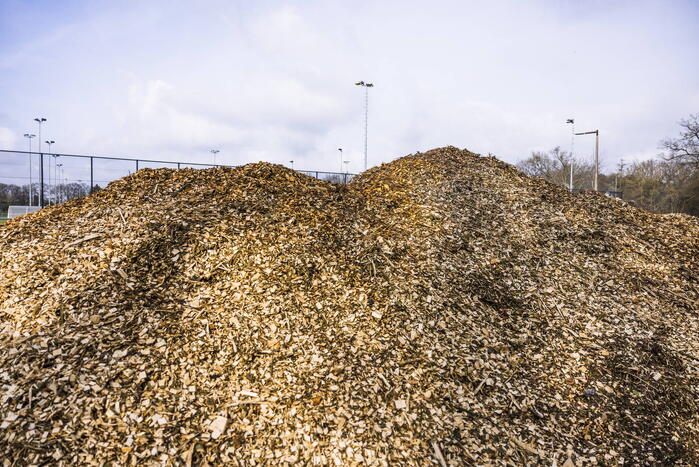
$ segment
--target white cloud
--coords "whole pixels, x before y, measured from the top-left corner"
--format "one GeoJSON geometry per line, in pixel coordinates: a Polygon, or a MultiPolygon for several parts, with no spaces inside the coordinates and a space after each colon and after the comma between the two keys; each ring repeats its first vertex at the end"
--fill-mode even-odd
{"type": "Polygon", "coordinates": [[[0,149],[16,149],[17,140],[15,134],[10,128],[0,127],[0,149]]]}

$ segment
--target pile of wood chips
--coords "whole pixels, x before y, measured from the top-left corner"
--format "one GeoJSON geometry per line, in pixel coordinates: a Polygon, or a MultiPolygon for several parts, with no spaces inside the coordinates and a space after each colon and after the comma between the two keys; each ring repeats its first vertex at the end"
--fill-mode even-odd
{"type": "Polygon", "coordinates": [[[505,163],[450,147],[405,157],[362,174],[346,186],[322,182],[276,165],[260,163],[233,169],[142,170],[93,195],[14,219],[0,229],[0,447],[5,464],[112,465],[439,465],[697,465],[699,455],[699,221],[682,215],[654,215],[596,193],[574,195],[543,181],[527,177],[505,163]]]}

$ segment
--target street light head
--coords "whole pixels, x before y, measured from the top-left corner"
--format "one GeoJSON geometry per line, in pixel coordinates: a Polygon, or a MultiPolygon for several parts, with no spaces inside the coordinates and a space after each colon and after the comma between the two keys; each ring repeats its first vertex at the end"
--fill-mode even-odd
{"type": "Polygon", "coordinates": [[[360,82],[356,82],[355,85],[362,86],[366,85],[365,84],[364,81],[358,81],[360,82]]]}
{"type": "Polygon", "coordinates": [[[574,119],[567,119],[566,123],[573,124],[574,124],[574,119]]]}
{"type": "Polygon", "coordinates": [[[46,121],[46,118],[35,118],[34,121],[41,123],[46,121]]]}
{"type": "Polygon", "coordinates": [[[37,135],[31,134],[24,134],[24,137],[31,138],[33,138],[37,135]]]}
{"type": "Polygon", "coordinates": [[[366,87],[372,87],[374,86],[373,83],[366,83],[366,87]]]}

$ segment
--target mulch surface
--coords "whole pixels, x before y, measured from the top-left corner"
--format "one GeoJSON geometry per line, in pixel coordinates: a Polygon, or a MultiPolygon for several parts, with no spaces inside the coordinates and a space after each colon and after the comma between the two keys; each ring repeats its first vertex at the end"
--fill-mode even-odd
{"type": "Polygon", "coordinates": [[[595,193],[574,194],[521,173],[503,162],[450,147],[408,156],[372,169],[345,186],[323,182],[274,165],[259,163],[233,169],[140,170],[97,193],[12,220],[0,228],[0,446],[6,464],[117,465],[524,465],[694,465],[699,462],[699,221],[684,215],[655,215],[595,193]]]}

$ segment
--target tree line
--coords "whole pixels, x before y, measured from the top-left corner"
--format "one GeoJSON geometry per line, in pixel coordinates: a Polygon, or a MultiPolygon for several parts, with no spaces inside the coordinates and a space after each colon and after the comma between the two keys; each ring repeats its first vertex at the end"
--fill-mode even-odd
{"type": "MultiPolygon", "coordinates": [[[[699,113],[679,121],[680,129],[679,136],[665,139],[660,142],[661,153],[654,159],[632,162],[628,164],[619,163],[613,172],[599,175],[598,190],[606,192],[619,192],[623,199],[650,211],[662,213],[683,213],[699,216],[699,113]]],[[[567,152],[556,147],[547,152],[533,152],[529,157],[518,162],[516,166],[525,173],[543,178],[553,183],[570,188],[570,174],[572,165],[573,181],[573,189],[592,189],[595,166],[593,162],[581,157],[573,157],[567,152]]]]}

